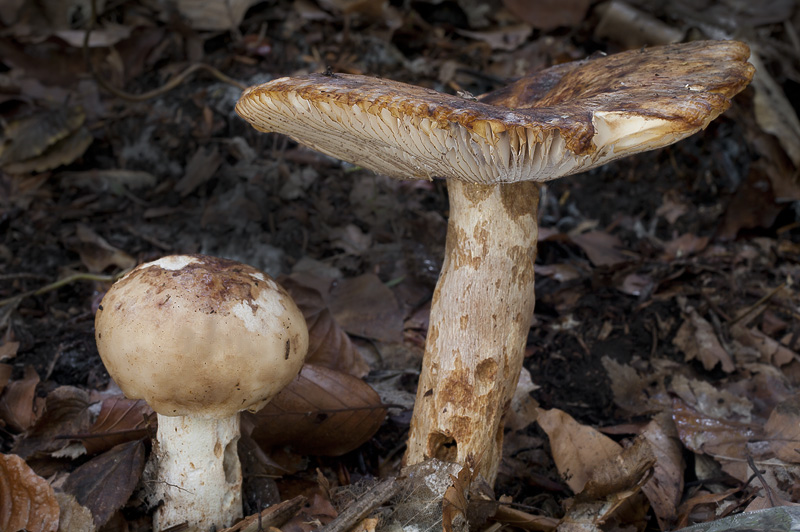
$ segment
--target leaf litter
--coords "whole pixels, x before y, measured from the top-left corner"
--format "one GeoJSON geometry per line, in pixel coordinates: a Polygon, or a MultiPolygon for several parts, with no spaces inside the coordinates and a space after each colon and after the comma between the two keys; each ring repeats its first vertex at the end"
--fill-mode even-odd
{"type": "Polygon", "coordinates": [[[790,2],[771,2],[756,14],[743,4],[690,6],[684,2],[563,2],[539,15],[546,2],[381,2],[178,2],[177,17],[158,4],[138,2],[101,6],[86,51],[82,43],[92,10],[74,10],[72,1],[17,3],[0,6],[3,144],[0,153],[0,327],[0,445],[3,487],[13,500],[42,504],[33,515],[14,505],[0,507],[4,526],[38,530],[149,529],[149,511],[135,495],[155,425],[147,407],[118,395],[93,346],[93,311],[111,279],[133,265],[171,252],[199,252],[242,260],[279,277],[302,308],[311,330],[311,363],[271,407],[251,417],[240,450],[251,470],[245,526],[256,530],[263,509],[264,524],[286,530],[312,530],[326,525],[385,530],[403,504],[411,518],[427,507],[439,527],[484,530],[503,525],[522,530],[672,529],[758,508],[798,503],[797,389],[800,377],[797,283],[800,248],[796,95],[798,83],[797,24],[790,2]],[[238,91],[220,71],[246,85],[297,72],[359,72],[415,83],[446,92],[480,94],[538,68],[590,55],[686,38],[747,35],[761,74],[725,116],[683,143],[543,187],[536,305],[520,392],[512,404],[498,484],[488,491],[468,470],[439,469],[439,493],[408,503],[419,486],[402,474],[401,461],[432,292],[441,259],[446,228],[446,192],[440,183],[399,183],[329,159],[276,136],[257,135],[232,115],[238,91]],[[396,478],[397,493],[370,494],[383,478],[396,478]],[[367,513],[349,522],[347,509],[364,504],[367,513]]]}

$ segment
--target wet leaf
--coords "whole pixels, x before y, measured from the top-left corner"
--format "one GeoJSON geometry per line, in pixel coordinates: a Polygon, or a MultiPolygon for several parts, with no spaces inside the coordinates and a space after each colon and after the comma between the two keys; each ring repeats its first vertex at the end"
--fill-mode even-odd
{"type": "Polygon", "coordinates": [[[25,431],[33,425],[39,412],[37,407],[36,394],[36,388],[40,381],[39,376],[33,366],[26,366],[23,378],[9,383],[0,401],[0,417],[10,429],[18,432],[25,431]]]}
{"type": "Polygon", "coordinates": [[[74,496],[78,503],[90,510],[96,526],[101,527],[128,501],[140,479],[145,461],[144,444],[140,441],[121,444],[85,463],[70,474],[64,485],[64,491],[74,496]]]}
{"type": "Polygon", "coordinates": [[[378,395],[369,385],[350,375],[318,366],[306,364],[297,378],[255,415],[252,437],[265,448],[290,444],[299,453],[337,456],[353,450],[369,439],[379,428],[385,416],[385,410],[378,395]]]}
{"type": "Polygon", "coordinates": [[[403,337],[403,324],[404,314],[391,290],[375,274],[364,274],[358,277],[337,281],[330,294],[330,308],[338,324],[350,334],[386,342],[401,342],[403,337]]]}
{"type": "Polygon", "coordinates": [[[27,530],[29,532],[54,532],[58,529],[59,515],[59,507],[53,490],[46,480],[36,475],[20,456],[0,454],[0,530],[7,531],[27,530]]]}
{"type": "Polygon", "coordinates": [[[281,277],[278,282],[287,290],[303,313],[309,329],[309,349],[305,362],[348,373],[360,378],[369,372],[369,368],[355,348],[346,332],[338,325],[319,291],[293,277],[281,277]]]}
{"type": "Polygon", "coordinates": [[[153,413],[152,409],[148,406],[144,400],[136,400],[128,399],[122,396],[115,396],[104,399],[99,413],[89,432],[91,436],[80,438],[83,444],[89,454],[96,454],[107,450],[119,444],[134,440],[140,439],[147,436],[147,416],[153,413]]]}
{"type": "Polygon", "coordinates": [[[731,458],[742,459],[747,451],[745,443],[756,438],[758,432],[751,426],[745,423],[710,417],[699,412],[676,396],[673,400],[673,418],[682,443],[685,447],[694,452],[731,458]]]}
{"type": "Polygon", "coordinates": [[[591,475],[592,470],[605,461],[619,455],[621,448],[618,444],[592,427],[582,425],[566,413],[558,409],[540,410],[537,422],[547,434],[550,440],[553,458],[560,475],[565,478],[567,483],[575,493],[580,493],[583,489],[591,475]]]}

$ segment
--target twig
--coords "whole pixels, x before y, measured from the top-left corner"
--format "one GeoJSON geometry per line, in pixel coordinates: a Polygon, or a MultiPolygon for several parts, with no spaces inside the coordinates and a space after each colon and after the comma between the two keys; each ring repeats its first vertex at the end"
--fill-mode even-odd
{"type": "Polygon", "coordinates": [[[221,532],[256,532],[260,530],[266,530],[272,527],[280,527],[291,518],[307,503],[307,498],[301,495],[271,506],[267,508],[258,514],[249,516],[230,528],[226,529],[221,532]]]}
{"type": "Polygon", "coordinates": [[[199,70],[205,70],[221,81],[243,90],[248,87],[238,81],[231,78],[212,66],[204,63],[196,63],[191,65],[158,88],[139,94],[130,93],[115,87],[98,74],[91,59],[89,51],[89,39],[96,23],[96,0],[91,0],[91,16],[84,37],[82,49],[87,68],[95,80],[101,87],[115,96],[129,101],[140,102],[159,96],[175,88],[181,84],[191,75],[199,70]]]}
{"type": "Polygon", "coordinates": [[[364,496],[357,500],[347,508],[332,521],[320,529],[320,532],[345,532],[354,526],[376,508],[382,505],[399,491],[400,486],[400,482],[396,479],[392,477],[381,482],[377,485],[364,496]]]}
{"type": "Polygon", "coordinates": [[[772,508],[782,505],[776,502],[774,496],[772,488],[768,485],[761,472],[756,465],[751,455],[747,455],[747,462],[750,467],[758,478],[762,485],[764,489],[766,496],[772,508]]]}
{"type": "Polygon", "coordinates": [[[85,273],[81,273],[73,274],[37,289],[32,290],[4,299],[0,300],[0,307],[13,303],[17,303],[27,297],[41,295],[77,281],[89,281],[112,282],[127,272],[127,270],[114,275],[85,273]]]}
{"type": "Polygon", "coordinates": [[[732,320],[729,325],[734,325],[749,315],[755,310],[766,302],[773,297],[775,294],[786,286],[786,282],[785,281],[779,285],[761,298],[744,312],[732,320]]]}

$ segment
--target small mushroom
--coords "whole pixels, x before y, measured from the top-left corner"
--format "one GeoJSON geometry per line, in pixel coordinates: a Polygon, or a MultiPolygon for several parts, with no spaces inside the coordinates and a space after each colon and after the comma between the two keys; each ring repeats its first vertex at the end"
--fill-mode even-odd
{"type": "Polygon", "coordinates": [[[154,530],[158,531],[187,522],[190,531],[203,531],[226,527],[242,516],[242,475],[236,447],[240,434],[239,411],[257,411],[294,379],[302,367],[308,344],[308,330],[303,316],[288,294],[267,275],[251,267],[233,261],[197,255],[175,255],[138,266],[114,284],[104,297],[95,319],[97,349],[109,373],[128,398],[143,399],[157,412],[158,428],[154,451],[156,469],[154,486],[157,498],[163,502],[154,516],[154,530]]]}
{"type": "Polygon", "coordinates": [[[745,87],[754,74],[746,44],[730,41],[705,41],[638,50],[552,67],[475,101],[388,80],[341,74],[281,78],[246,90],[237,105],[236,112],[260,131],[281,133],[324,153],[389,176],[404,179],[447,179],[450,203],[445,262],[432,300],[430,323],[406,458],[410,464],[432,457],[464,463],[472,456],[485,478],[493,483],[501,455],[504,416],[516,386],[534,308],[534,266],[537,238],[537,214],[540,183],[593,168],[624,156],[668,145],[699,131],[729,107],[731,98],[745,87]]]}

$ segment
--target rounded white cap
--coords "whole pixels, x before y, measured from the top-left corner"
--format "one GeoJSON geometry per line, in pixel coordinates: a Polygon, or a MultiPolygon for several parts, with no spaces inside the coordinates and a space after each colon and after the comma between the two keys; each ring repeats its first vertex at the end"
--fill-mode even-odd
{"type": "Polygon", "coordinates": [[[159,415],[226,417],[242,410],[257,411],[294,378],[302,367],[308,346],[308,332],[304,317],[285,290],[267,275],[249,266],[228,260],[198,255],[175,255],[138,266],[112,286],[103,299],[95,321],[97,346],[107,370],[128,398],[143,398],[159,415]]]}

